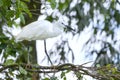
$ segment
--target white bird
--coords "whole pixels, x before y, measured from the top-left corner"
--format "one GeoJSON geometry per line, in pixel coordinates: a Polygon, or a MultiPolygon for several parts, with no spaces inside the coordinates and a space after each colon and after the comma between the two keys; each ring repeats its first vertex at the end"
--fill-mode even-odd
{"type": "Polygon", "coordinates": [[[61,34],[64,30],[65,26],[61,23],[59,21],[53,22],[51,23],[50,21],[46,20],[37,20],[39,21],[35,21],[25,26],[19,34],[15,37],[16,41],[20,41],[27,40],[29,41],[34,40],[46,40],[44,39],[55,37],[61,34]]]}
{"type": "MultiPolygon", "coordinates": [[[[45,52],[51,64],[52,64],[52,62],[47,52],[46,47],[46,41],[45,41],[48,37],[49,38],[55,37],[61,34],[64,30],[65,26],[61,23],[58,21],[52,23],[46,20],[40,20],[33,22],[25,26],[22,30],[15,38],[18,43],[18,41],[29,40],[27,41],[36,40],[44,40],[44,41],[45,52]]],[[[29,57],[28,60],[29,62],[29,57]]]]}

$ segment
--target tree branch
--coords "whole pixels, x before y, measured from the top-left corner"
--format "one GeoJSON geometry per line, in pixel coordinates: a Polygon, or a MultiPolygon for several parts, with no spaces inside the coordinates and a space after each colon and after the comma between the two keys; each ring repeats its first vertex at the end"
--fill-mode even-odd
{"type": "Polygon", "coordinates": [[[76,73],[76,72],[80,72],[79,73],[84,75],[88,75],[96,79],[110,79],[112,77],[116,79],[120,79],[120,74],[119,70],[118,72],[114,66],[108,66],[110,67],[106,66],[100,67],[99,68],[93,67],[86,67],[82,65],[75,65],[70,63],[66,63],[64,64],[49,66],[44,66],[36,65],[38,66],[34,65],[30,65],[28,66],[30,67],[25,67],[29,65],[28,64],[16,64],[6,65],[0,64],[0,68],[1,66],[0,71],[1,73],[7,69],[12,68],[18,70],[19,66],[23,67],[26,71],[30,72],[45,73],[53,73],[66,70],[72,71],[76,73]],[[114,69],[115,69],[114,71],[113,69],[114,69]],[[112,73],[112,69],[113,71],[112,73]],[[102,72],[99,72],[100,71],[102,72]]]}

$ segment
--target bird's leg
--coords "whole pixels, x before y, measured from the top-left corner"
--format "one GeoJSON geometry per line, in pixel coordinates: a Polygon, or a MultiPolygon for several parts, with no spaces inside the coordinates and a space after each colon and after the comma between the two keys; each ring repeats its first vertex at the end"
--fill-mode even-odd
{"type": "Polygon", "coordinates": [[[46,40],[44,40],[44,46],[45,54],[46,54],[49,61],[50,61],[51,65],[53,65],[53,64],[47,52],[46,44],[46,40]]]}
{"type": "MultiPolygon", "coordinates": [[[[54,67],[54,66],[47,52],[46,44],[46,40],[44,40],[44,46],[45,54],[46,54],[48,59],[53,67],[54,67]]],[[[55,76],[55,72],[54,71],[53,78],[55,76]]]]}
{"type": "Polygon", "coordinates": [[[28,47],[27,58],[27,63],[26,68],[30,68],[31,67],[30,58],[30,47],[28,47]]]}
{"type": "Polygon", "coordinates": [[[27,60],[27,64],[30,64],[30,51],[28,46],[28,51],[27,60]]]}

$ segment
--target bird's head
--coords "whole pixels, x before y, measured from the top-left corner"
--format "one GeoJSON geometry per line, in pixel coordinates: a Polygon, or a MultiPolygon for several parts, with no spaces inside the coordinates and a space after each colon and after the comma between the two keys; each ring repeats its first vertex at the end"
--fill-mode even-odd
{"type": "Polygon", "coordinates": [[[61,22],[57,21],[58,22],[54,22],[54,26],[55,26],[60,29],[63,30],[65,29],[63,28],[67,27],[61,22]]]}
{"type": "Polygon", "coordinates": [[[61,29],[66,32],[68,31],[72,31],[70,30],[75,31],[75,30],[70,27],[69,26],[64,24],[63,22],[57,21],[58,22],[54,22],[55,26],[61,29]]]}

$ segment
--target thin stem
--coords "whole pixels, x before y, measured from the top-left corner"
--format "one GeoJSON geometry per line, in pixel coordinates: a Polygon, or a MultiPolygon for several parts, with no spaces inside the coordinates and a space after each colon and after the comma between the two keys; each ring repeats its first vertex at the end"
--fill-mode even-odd
{"type": "Polygon", "coordinates": [[[27,64],[30,64],[30,51],[28,46],[28,48],[27,59],[27,64]]]}
{"type": "Polygon", "coordinates": [[[44,44],[45,54],[46,54],[49,61],[50,61],[51,65],[53,65],[53,64],[47,52],[46,44],[46,40],[44,40],[44,44]]]}

